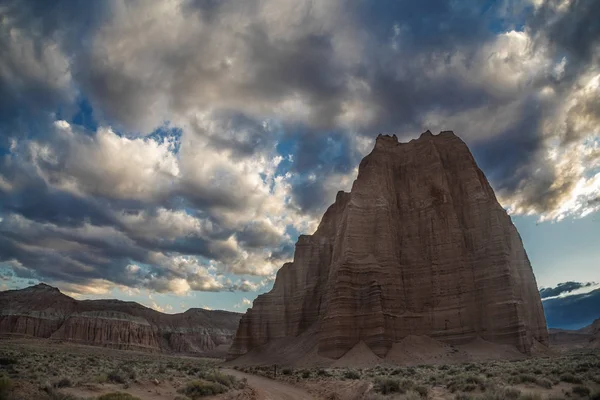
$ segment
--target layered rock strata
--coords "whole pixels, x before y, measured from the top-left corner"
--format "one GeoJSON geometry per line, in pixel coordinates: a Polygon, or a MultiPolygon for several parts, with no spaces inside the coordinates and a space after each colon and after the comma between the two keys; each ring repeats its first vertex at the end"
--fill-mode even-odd
{"type": "Polygon", "coordinates": [[[192,354],[209,352],[220,346],[231,344],[241,315],[233,312],[192,309],[180,314],[164,314],[153,310],[134,302],[126,302],[115,300],[94,300],[78,301],[61,293],[58,289],[44,284],[40,284],[26,289],[0,292],[0,334],[4,335],[46,338],[63,341],[117,348],[184,353],[192,354]]]}
{"type": "Polygon", "coordinates": [[[479,337],[491,342],[516,346],[521,352],[529,353],[536,341],[545,344],[548,338],[544,314],[534,275],[520,237],[510,218],[498,202],[491,187],[464,142],[450,131],[433,136],[428,130],[419,139],[400,144],[396,137],[380,135],[372,152],[362,160],[350,193],[339,192],[333,205],[328,208],[315,234],[299,236],[293,260],[278,271],[273,289],[257,298],[241,320],[228,358],[235,358],[273,340],[297,336],[310,329],[317,330],[316,345],[321,356],[338,359],[362,340],[379,357],[384,357],[393,345],[409,335],[426,336],[451,344],[465,343],[479,337]]]}

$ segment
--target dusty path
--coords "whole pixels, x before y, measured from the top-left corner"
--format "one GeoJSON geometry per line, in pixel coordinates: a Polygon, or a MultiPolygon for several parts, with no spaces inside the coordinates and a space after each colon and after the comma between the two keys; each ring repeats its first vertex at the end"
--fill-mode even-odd
{"type": "Polygon", "coordinates": [[[227,374],[232,375],[239,379],[246,378],[249,386],[255,390],[260,400],[311,400],[315,398],[308,393],[308,392],[285,383],[259,376],[244,373],[236,370],[228,369],[223,369],[222,371],[227,374]]]}

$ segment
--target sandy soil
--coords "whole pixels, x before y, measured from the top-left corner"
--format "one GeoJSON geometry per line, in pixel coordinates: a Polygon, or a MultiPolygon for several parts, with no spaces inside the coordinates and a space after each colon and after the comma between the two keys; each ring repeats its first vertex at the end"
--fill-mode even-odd
{"type": "MultiPolygon", "coordinates": [[[[429,364],[433,365],[483,361],[499,359],[504,360],[521,360],[527,357],[512,346],[492,343],[479,338],[465,344],[453,346],[425,336],[409,336],[394,344],[384,359],[374,354],[364,342],[359,342],[341,358],[336,360],[326,358],[317,354],[317,348],[314,335],[302,335],[297,338],[283,338],[255,349],[250,352],[231,362],[227,363],[228,366],[235,366],[270,365],[274,364],[297,367],[345,367],[366,368],[378,365],[398,365],[405,366],[429,364]]],[[[544,346],[538,345],[546,349],[539,349],[540,354],[548,350],[544,346]]]]}
{"type": "Polygon", "coordinates": [[[331,365],[333,367],[340,367],[351,366],[359,368],[372,367],[383,362],[383,360],[371,351],[371,349],[362,341],[358,342],[352,349],[339,359],[334,361],[331,365]]]}
{"type": "Polygon", "coordinates": [[[90,398],[99,396],[104,394],[116,392],[124,392],[144,400],[161,400],[172,399],[177,396],[177,389],[172,386],[168,382],[157,385],[151,382],[146,382],[144,383],[132,385],[125,389],[122,385],[109,384],[95,385],[89,385],[81,387],[65,388],[60,391],[82,398],[90,398]]]}
{"type": "Polygon", "coordinates": [[[288,384],[263,377],[247,374],[236,370],[224,369],[223,372],[227,374],[232,375],[239,379],[246,378],[249,386],[254,389],[257,400],[309,400],[315,398],[306,391],[288,384]]]}

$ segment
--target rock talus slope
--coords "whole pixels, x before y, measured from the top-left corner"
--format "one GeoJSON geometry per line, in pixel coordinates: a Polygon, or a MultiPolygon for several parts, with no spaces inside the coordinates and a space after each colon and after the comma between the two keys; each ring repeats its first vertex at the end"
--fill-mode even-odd
{"type": "Polygon", "coordinates": [[[418,139],[399,144],[395,136],[380,135],[372,152],[361,161],[357,178],[350,193],[339,192],[333,205],[328,208],[315,234],[299,236],[293,261],[284,265],[278,272],[273,289],[255,300],[252,307],[242,318],[228,358],[235,358],[271,341],[300,335],[308,330],[314,331],[319,355],[338,359],[362,340],[379,357],[385,356],[393,345],[409,335],[426,336],[448,343],[458,344],[481,338],[491,342],[516,346],[521,352],[530,353],[535,341],[546,344],[548,339],[545,319],[534,275],[519,235],[510,218],[498,202],[490,185],[464,142],[451,132],[433,135],[428,131],[418,139]]]}
{"type": "Polygon", "coordinates": [[[231,344],[241,315],[233,312],[192,309],[180,314],[164,314],[145,307],[137,303],[114,300],[90,300],[78,301],[61,293],[58,289],[44,284],[40,284],[25,289],[0,292],[0,334],[4,335],[46,338],[90,345],[95,345],[115,348],[186,353],[202,353],[211,352],[221,346],[231,344]]]}

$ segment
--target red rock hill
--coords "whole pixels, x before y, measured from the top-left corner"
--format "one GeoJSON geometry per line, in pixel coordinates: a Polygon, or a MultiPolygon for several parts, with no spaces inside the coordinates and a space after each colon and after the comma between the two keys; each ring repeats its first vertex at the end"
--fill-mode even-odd
{"type": "Polygon", "coordinates": [[[242,318],[228,358],[235,358],[274,341],[280,341],[294,347],[294,338],[301,336],[312,342],[321,356],[339,358],[362,341],[379,357],[385,356],[392,346],[410,335],[427,336],[446,343],[459,344],[480,338],[490,342],[511,345],[528,354],[538,342],[546,344],[548,340],[545,318],[534,275],[520,236],[464,142],[450,131],[433,136],[429,131],[416,140],[401,144],[393,137],[380,135],[372,152],[361,161],[357,178],[350,193],[339,192],[335,203],[326,211],[316,233],[299,236],[293,262],[285,264],[278,272],[273,289],[255,300],[251,308],[242,318]]]}

